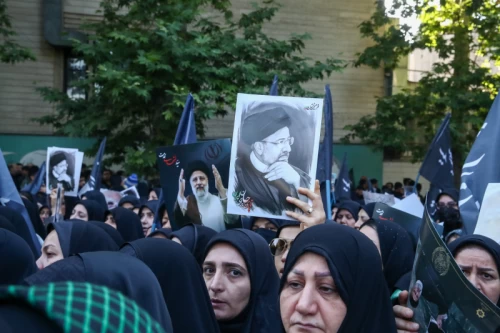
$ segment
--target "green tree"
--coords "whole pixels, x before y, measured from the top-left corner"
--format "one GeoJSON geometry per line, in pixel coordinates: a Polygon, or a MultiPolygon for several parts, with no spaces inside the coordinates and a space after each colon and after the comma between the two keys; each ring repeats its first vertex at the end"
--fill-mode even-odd
{"type": "Polygon", "coordinates": [[[9,63],[13,64],[18,62],[22,62],[28,60],[35,60],[34,54],[27,48],[21,46],[12,39],[16,34],[12,28],[10,18],[7,14],[7,9],[6,0],[0,0],[0,62],[5,63],[9,63]]]}
{"type": "Polygon", "coordinates": [[[59,134],[89,137],[107,137],[107,153],[111,154],[109,162],[125,163],[126,170],[151,174],[155,171],[155,147],[172,144],[187,94],[191,92],[196,100],[196,119],[198,135],[204,135],[203,120],[224,115],[235,107],[237,92],[266,94],[274,74],[279,74],[281,94],[307,96],[312,94],[303,90],[301,84],[314,79],[322,79],[345,66],[343,61],[331,58],[321,62],[300,56],[309,34],[293,35],[288,40],[279,40],[267,37],[262,27],[271,20],[279,8],[274,0],[267,0],[248,13],[236,19],[230,9],[230,0],[103,0],[101,4],[102,21],[86,25],[84,29],[91,32],[88,43],[74,42],[74,50],[86,63],[89,69],[87,77],[78,82],[78,86],[86,91],[87,99],[71,99],[63,92],[48,88],[39,89],[44,98],[55,105],[55,112],[38,120],[42,123],[53,125],[59,134]]]}
{"type": "Polygon", "coordinates": [[[358,138],[364,143],[399,155],[405,152],[411,152],[414,162],[422,159],[435,132],[446,112],[452,112],[451,126],[456,180],[459,182],[462,164],[468,152],[500,86],[500,79],[497,73],[500,57],[500,7],[496,1],[457,0],[451,1],[424,0],[420,1],[394,0],[393,7],[387,10],[380,5],[370,19],[361,23],[360,30],[363,37],[372,39],[375,44],[358,55],[356,66],[366,65],[376,68],[383,67],[386,73],[396,69],[401,60],[413,51],[419,49],[424,49],[438,54],[439,59],[414,87],[393,95],[378,97],[375,114],[363,117],[357,124],[345,127],[352,132],[344,138],[345,142],[358,138]],[[422,20],[418,30],[414,31],[407,25],[396,26],[389,16],[399,13],[404,17],[418,16],[422,20]]]}

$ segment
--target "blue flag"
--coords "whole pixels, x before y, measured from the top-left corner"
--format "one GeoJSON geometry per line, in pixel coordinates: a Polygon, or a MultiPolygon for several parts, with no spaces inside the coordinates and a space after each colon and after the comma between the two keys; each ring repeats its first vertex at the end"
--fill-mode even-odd
{"type": "Polygon", "coordinates": [[[46,170],[46,162],[44,161],[40,167],[38,172],[35,178],[31,183],[26,185],[22,190],[24,192],[28,192],[33,195],[36,195],[39,191],[41,187],[45,180],[46,170]]]}
{"type": "Polygon", "coordinates": [[[500,162],[500,131],[498,130],[500,126],[500,102],[498,94],[478,135],[462,168],[459,206],[466,234],[471,234],[474,232],[485,192],[489,183],[500,183],[500,169],[498,166],[500,162]]]}
{"type": "Polygon", "coordinates": [[[32,223],[27,211],[19,194],[9,171],[1,149],[0,150],[0,204],[8,207],[16,211],[22,215],[29,229],[33,244],[29,244],[31,248],[35,251],[35,254],[39,256],[40,254],[41,245],[37,237],[32,223]]]}
{"type": "Polygon", "coordinates": [[[195,121],[194,114],[195,103],[192,94],[189,94],[187,98],[181,118],[179,122],[174,142],[174,145],[179,145],[184,144],[193,143],[197,142],[195,121]]]}
{"type": "Polygon", "coordinates": [[[89,181],[85,184],[79,192],[79,196],[80,196],[89,191],[96,190],[100,190],[101,186],[102,170],[102,161],[105,149],[107,138],[105,137],[102,141],[96,156],[89,181]]]}
{"type": "MultiPolygon", "coordinates": [[[[187,98],[181,118],[179,123],[174,142],[174,145],[178,145],[196,143],[197,141],[194,113],[195,105],[193,96],[190,93],[187,98]]],[[[160,192],[158,207],[157,209],[152,227],[152,232],[156,229],[161,228],[162,224],[161,208],[165,203],[164,201],[163,188],[160,192]]]]}
{"type": "Polygon", "coordinates": [[[269,95],[272,96],[278,96],[278,75],[275,75],[273,79],[273,81],[270,90],[269,95]]]}
{"type": "Polygon", "coordinates": [[[420,169],[420,174],[431,183],[427,196],[426,205],[430,216],[434,217],[437,210],[436,199],[439,194],[445,189],[454,188],[454,178],[453,157],[451,149],[451,136],[449,126],[451,117],[451,113],[447,113],[440,126],[428,150],[420,169]]]}
{"type": "Polygon", "coordinates": [[[345,153],[344,156],[342,165],[340,169],[338,177],[335,184],[335,196],[337,201],[347,200],[351,200],[351,187],[349,174],[349,170],[347,160],[347,153],[345,153]]]}

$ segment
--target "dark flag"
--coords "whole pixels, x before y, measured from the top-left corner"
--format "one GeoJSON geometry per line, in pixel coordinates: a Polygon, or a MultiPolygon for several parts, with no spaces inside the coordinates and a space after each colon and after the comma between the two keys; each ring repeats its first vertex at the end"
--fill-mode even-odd
{"type": "MultiPolygon", "coordinates": [[[[178,145],[196,143],[197,141],[194,113],[195,106],[194,99],[191,93],[190,93],[187,98],[181,118],[178,127],[173,146],[178,145]]],[[[163,189],[160,192],[158,207],[156,212],[151,232],[162,227],[162,220],[163,216],[159,216],[161,211],[161,206],[165,204],[163,189]]]]}
{"type": "Polygon", "coordinates": [[[43,162],[39,169],[39,170],[35,178],[31,183],[26,185],[21,191],[28,192],[33,195],[36,195],[39,191],[41,187],[45,180],[46,170],[46,162],[43,162]]]}
{"type": "Polygon", "coordinates": [[[197,142],[195,121],[194,114],[195,103],[192,94],[189,94],[187,98],[181,118],[179,122],[174,142],[174,145],[186,144],[193,143],[197,142]]]}
{"type": "Polygon", "coordinates": [[[102,141],[96,156],[89,181],[85,184],[79,192],[79,196],[80,196],[89,191],[96,190],[100,190],[101,185],[102,171],[102,159],[104,154],[106,143],[107,138],[105,137],[102,141]]]}
{"type": "Polygon", "coordinates": [[[459,206],[466,234],[471,234],[474,232],[485,192],[489,183],[500,183],[500,169],[498,166],[500,162],[500,132],[498,129],[500,125],[500,103],[498,94],[495,100],[478,135],[462,168],[459,206]]]}
{"type": "Polygon", "coordinates": [[[335,185],[335,196],[337,201],[347,200],[351,200],[351,185],[349,175],[347,160],[347,153],[344,154],[343,162],[338,175],[335,185]]]}
{"type": "Polygon", "coordinates": [[[275,75],[273,79],[273,81],[270,90],[269,95],[272,96],[278,96],[278,75],[275,75]]]}
{"type": "Polygon", "coordinates": [[[428,180],[431,184],[427,197],[426,203],[428,211],[433,217],[437,210],[436,199],[442,190],[452,188],[454,187],[454,178],[453,157],[451,149],[451,136],[449,127],[451,114],[447,113],[440,126],[428,150],[420,169],[419,174],[428,180]]]}
{"type": "Polygon", "coordinates": [[[31,236],[32,244],[28,244],[37,258],[40,254],[41,246],[34,229],[33,225],[26,209],[15,185],[0,148],[0,204],[16,211],[22,215],[28,227],[31,236]]]}

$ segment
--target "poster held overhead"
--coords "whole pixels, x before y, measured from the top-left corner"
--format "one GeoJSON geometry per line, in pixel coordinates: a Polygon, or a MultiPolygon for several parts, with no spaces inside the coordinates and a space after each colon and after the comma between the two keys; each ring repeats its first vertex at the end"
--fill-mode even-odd
{"type": "Polygon", "coordinates": [[[46,187],[48,195],[53,189],[57,189],[59,183],[61,184],[66,196],[76,197],[78,193],[78,186],[83,159],[83,154],[76,149],[53,147],[49,147],[47,150],[47,157],[48,165],[46,175],[46,187]]]}
{"type": "Polygon", "coordinates": [[[293,211],[299,212],[296,207],[285,200],[288,195],[308,203],[308,198],[298,193],[298,187],[313,189],[316,172],[323,103],[322,99],[283,97],[238,94],[231,153],[231,162],[228,193],[228,213],[232,214],[292,220],[284,212],[293,211]]]}
{"type": "Polygon", "coordinates": [[[224,139],[190,144],[157,148],[157,159],[160,172],[160,178],[166,207],[173,229],[178,229],[189,223],[202,224],[219,232],[228,228],[241,227],[239,216],[231,215],[226,213],[229,193],[227,191],[231,143],[229,139],[224,139]]]}

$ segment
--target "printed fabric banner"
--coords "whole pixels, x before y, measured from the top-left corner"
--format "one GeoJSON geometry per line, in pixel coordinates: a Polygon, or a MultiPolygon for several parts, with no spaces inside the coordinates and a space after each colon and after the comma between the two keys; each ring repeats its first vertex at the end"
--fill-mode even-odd
{"type": "Polygon", "coordinates": [[[189,223],[202,224],[219,232],[229,228],[241,227],[240,216],[227,214],[227,206],[230,196],[227,190],[231,145],[230,139],[223,139],[175,146],[157,148],[157,159],[160,172],[160,178],[167,211],[174,229],[178,229],[189,223]]]}
{"type": "Polygon", "coordinates": [[[323,107],[323,99],[266,96],[238,94],[231,154],[231,163],[229,181],[229,194],[228,213],[241,215],[292,220],[284,212],[293,211],[301,213],[294,205],[287,202],[286,197],[291,196],[308,203],[308,197],[298,193],[298,187],[314,190],[323,107]]]}
{"type": "Polygon", "coordinates": [[[409,291],[408,305],[414,312],[414,321],[420,325],[419,333],[436,332],[461,333],[475,333],[500,332],[500,309],[469,282],[456,262],[447,247],[434,227],[426,210],[420,232],[420,237],[417,248],[409,291]]]}

